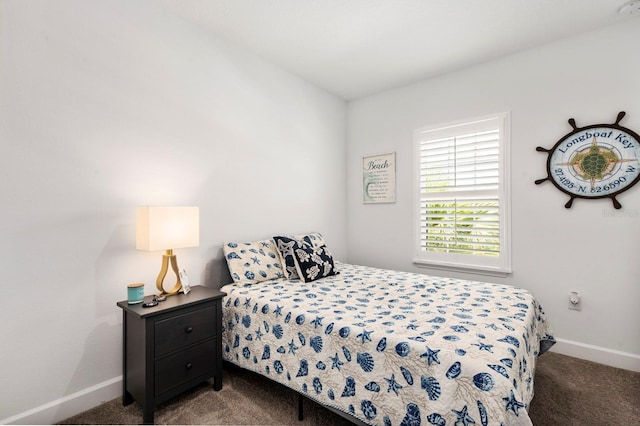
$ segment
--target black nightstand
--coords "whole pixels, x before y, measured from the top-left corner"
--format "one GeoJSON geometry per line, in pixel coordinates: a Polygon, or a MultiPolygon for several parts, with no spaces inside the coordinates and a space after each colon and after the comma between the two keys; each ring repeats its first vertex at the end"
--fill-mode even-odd
{"type": "Polygon", "coordinates": [[[214,390],[219,391],[222,387],[222,352],[221,343],[222,299],[226,294],[221,291],[201,286],[194,286],[187,295],[181,293],[170,297],[152,308],[143,308],[141,304],[129,305],[126,300],[116,303],[123,311],[123,405],[128,405],[137,399],[143,406],[143,423],[153,423],[155,406],[212,377],[214,381],[214,390]]]}

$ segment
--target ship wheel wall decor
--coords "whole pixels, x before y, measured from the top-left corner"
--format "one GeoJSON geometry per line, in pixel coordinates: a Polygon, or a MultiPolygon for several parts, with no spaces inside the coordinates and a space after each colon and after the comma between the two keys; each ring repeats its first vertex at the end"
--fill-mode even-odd
{"type": "Polygon", "coordinates": [[[567,121],[574,130],[564,136],[549,150],[538,146],[535,151],[547,153],[547,177],[534,181],[537,185],[549,180],[561,191],[571,196],[565,207],[570,208],[575,198],[591,199],[610,198],[615,208],[620,209],[621,205],[616,198],[617,195],[631,188],[640,180],[640,136],[632,130],[618,125],[626,113],[622,111],[618,115],[615,123],[590,125],[585,127],[578,127],[573,117],[567,121]]]}

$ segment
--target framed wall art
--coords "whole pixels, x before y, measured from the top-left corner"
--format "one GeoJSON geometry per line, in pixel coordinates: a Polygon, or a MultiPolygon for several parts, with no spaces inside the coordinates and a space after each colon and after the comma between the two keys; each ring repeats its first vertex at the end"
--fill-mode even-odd
{"type": "Polygon", "coordinates": [[[363,157],[362,169],[363,183],[363,203],[394,203],[396,200],[396,169],[395,152],[392,153],[363,157]]]}

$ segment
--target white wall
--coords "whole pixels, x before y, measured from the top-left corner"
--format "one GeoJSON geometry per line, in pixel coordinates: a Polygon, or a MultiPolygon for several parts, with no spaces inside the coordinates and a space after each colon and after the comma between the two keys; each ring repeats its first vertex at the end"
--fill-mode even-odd
{"type": "Polygon", "coordinates": [[[0,254],[4,292],[0,300],[1,324],[0,422],[52,423],[73,414],[67,407],[91,393],[107,399],[120,395],[121,355],[121,313],[115,303],[126,298],[126,284],[139,281],[147,283],[146,294],[152,293],[162,254],[135,251],[134,226],[136,205],[198,205],[201,213],[201,247],[176,251],[180,265],[186,268],[193,283],[212,283],[221,275],[213,265],[221,260],[221,243],[226,240],[254,240],[285,232],[321,231],[338,258],[346,258],[346,103],[227,43],[164,13],[154,2],[125,0],[41,0],[0,0],[0,254]]]}
{"type": "Polygon", "coordinates": [[[502,282],[527,288],[539,298],[551,321],[557,337],[564,340],[555,347],[559,351],[640,371],[640,310],[636,307],[640,296],[640,263],[637,259],[640,248],[640,185],[618,196],[624,208],[617,212],[609,200],[576,200],[570,210],[562,207],[569,198],[548,182],[537,187],[533,181],[545,177],[546,154],[535,151],[537,146],[550,148],[573,128],[566,121],[573,116],[579,126],[614,122],[619,111],[628,112],[621,125],[640,133],[640,57],[630,41],[640,39],[640,21],[634,18],[617,25],[412,85],[352,102],[348,108],[348,249],[350,262],[418,272],[502,282]],[[505,111],[511,111],[512,227],[513,275],[504,279],[422,269],[412,265],[413,237],[413,187],[412,137],[415,128],[505,111]],[[365,205],[361,203],[361,164],[363,156],[394,151],[397,156],[397,200],[395,204],[365,205]],[[582,293],[582,312],[567,310],[567,295],[573,289],[582,293]]]}

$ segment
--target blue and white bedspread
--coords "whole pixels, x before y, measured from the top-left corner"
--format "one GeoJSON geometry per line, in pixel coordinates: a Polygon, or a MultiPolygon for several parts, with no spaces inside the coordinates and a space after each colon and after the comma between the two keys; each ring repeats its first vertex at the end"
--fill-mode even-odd
{"type": "Polygon", "coordinates": [[[390,425],[531,425],[527,410],[533,395],[533,383],[536,357],[554,344],[543,310],[529,291],[509,286],[445,278],[345,264],[340,264],[340,274],[313,282],[278,280],[243,286],[235,283],[222,288],[228,295],[223,302],[223,356],[226,360],[288,386],[323,404],[348,413],[369,424],[390,425]]]}

